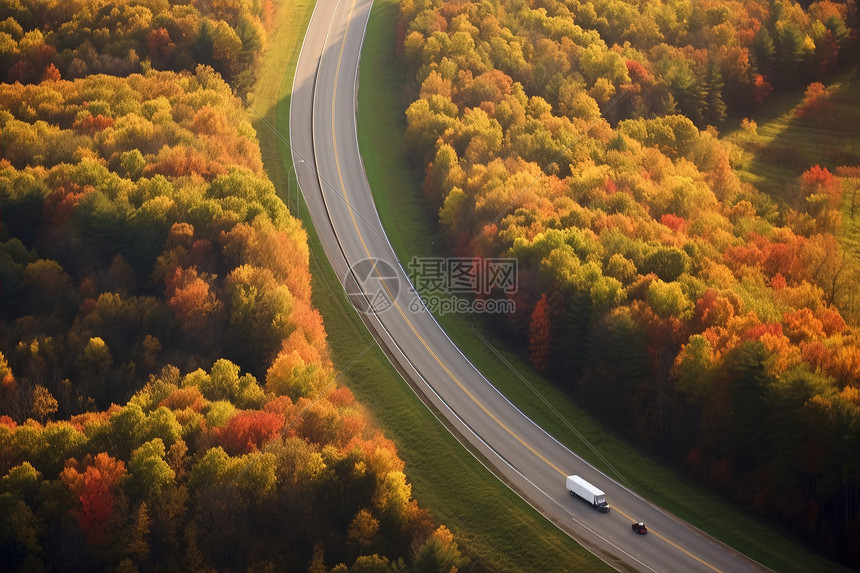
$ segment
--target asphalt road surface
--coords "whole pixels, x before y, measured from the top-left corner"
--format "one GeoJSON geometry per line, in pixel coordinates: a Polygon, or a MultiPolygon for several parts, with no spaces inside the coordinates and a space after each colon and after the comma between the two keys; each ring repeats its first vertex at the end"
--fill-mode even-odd
{"type": "Polygon", "coordinates": [[[761,566],[651,504],[612,479],[600,473],[525,416],[476,370],[417,300],[380,224],[358,149],[355,118],[359,58],[372,0],[318,0],[300,55],[295,76],[291,104],[290,138],[297,178],[325,252],[371,332],[403,375],[407,377],[422,398],[443,416],[461,441],[470,445],[485,465],[552,522],[614,567],[671,573],[676,571],[735,572],[764,570],[761,566]],[[604,491],[612,510],[601,514],[583,501],[567,495],[564,476],[578,474],[604,491]],[[642,537],[631,530],[632,521],[645,521],[650,532],[642,537]]]}

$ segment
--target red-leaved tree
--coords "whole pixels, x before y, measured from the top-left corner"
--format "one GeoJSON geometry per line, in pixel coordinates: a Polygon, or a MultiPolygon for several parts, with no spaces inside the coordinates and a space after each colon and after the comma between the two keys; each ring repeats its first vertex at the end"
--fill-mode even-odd
{"type": "Polygon", "coordinates": [[[532,313],[529,331],[529,342],[530,360],[537,371],[544,373],[549,371],[551,352],[550,309],[547,299],[546,294],[542,294],[532,313]]]}
{"type": "Polygon", "coordinates": [[[103,452],[93,457],[87,456],[80,464],[71,459],[59,477],[66,484],[79,501],[80,507],[72,512],[91,545],[101,543],[104,538],[106,523],[113,516],[118,485],[127,472],[124,463],[103,452]]]}
{"type": "Polygon", "coordinates": [[[284,423],[283,415],[266,411],[242,411],[233,416],[226,426],[218,431],[218,437],[221,444],[230,455],[242,455],[261,448],[279,433],[284,423]]]}

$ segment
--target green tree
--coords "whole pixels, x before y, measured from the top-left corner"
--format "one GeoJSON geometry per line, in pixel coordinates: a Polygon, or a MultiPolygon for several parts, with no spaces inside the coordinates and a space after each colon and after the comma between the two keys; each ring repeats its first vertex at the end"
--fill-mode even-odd
{"type": "Polygon", "coordinates": [[[755,35],[753,44],[755,61],[759,73],[770,76],[773,73],[775,65],[775,55],[776,51],[773,39],[766,26],[761,26],[755,35]]]}
{"type": "Polygon", "coordinates": [[[705,124],[717,126],[722,124],[726,117],[726,105],[723,99],[723,91],[725,84],[721,70],[716,62],[711,62],[708,67],[708,73],[705,85],[706,96],[705,101],[706,105],[704,118],[705,124]]]}
{"type": "Polygon", "coordinates": [[[642,269],[642,273],[654,273],[661,279],[666,282],[671,282],[675,281],[684,273],[688,270],[689,264],[689,257],[685,252],[675,248],[668,248],[662,247],[657,249],[647,256],[643,262],[642,269]]]}
{"type": "Polygon", "coordinates": [[[437,140],[448,129],[454,127],[458,114],[457,106],[449,99],[438,95],[432,95],[426,100],[418,100],[409,106],[406,112],[407,126],[405,138],[407,145],[411,147],[419,157],[427,157],[433,152],[437,140]]]}
{"type": "Polygon", "coordinates": [[[0,481],[0,487],[4,493],[8,493],[13,495],[17,498],[31,503],[35,500],[41,481],[42,474],[33,467],[30,463],[25,461],[21,464],[12,468],[0,481]]]}
{"type": "Polygon", "coordinates": [[[146,500],[151,500],[158,496],[165,487],[173,482],[175,473],[164,459],[166,453],[164,444],[160,438],[156,438],[143,444],[132,452],[128,466],[130,475],[129,490],[141,496],[146,500]]]}
{"type": "Polygon", "coordinates": [[[1,493],[0,498],[0,547],[3,555],[4,567],[17,570],[40,569],[44,566],[41,558],[42,548],[39,542],[39,523],[32,510],[22,501],[9,493],[1,493]]]}
{"type": "Polygon", "coordinates": [[[656,280],[651,283],[648,289],[647,300],[652,309],[662,318],[674,317],[682,320],[686,320],[691,316],[693,308],[691,301],[687,298],[679,284],[675,282],[668,283],[661,280],[656,280]]]}

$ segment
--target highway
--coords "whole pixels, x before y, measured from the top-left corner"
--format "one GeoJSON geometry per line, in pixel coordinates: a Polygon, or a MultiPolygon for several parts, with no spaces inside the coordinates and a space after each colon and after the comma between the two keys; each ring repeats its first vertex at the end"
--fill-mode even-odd
{"type": "Polygon", "coordinates": [[[298,61],[291,100],[290,138],[296,175],[314,225],[329,260],[371,332],[400,371],[427,403],[443,416],[460,440],[479,453],[482,462],[544,516],[615,568],[657,572],[680,571],[728,572],[759,571],[766,569],[656,507],[592,467],[525,416],[476,370],[417,301],[379,221],[358,148],[355,118],[359,58],[372,0],[318,0],[298,61]],[[565,475],[578,474],[604,490],[612,511],[600,514],[586,503],[566,494],[565,475]],[[630,523],[641,520],[648,525],[650,532],[642,537],[631,530],[630,523]]]}

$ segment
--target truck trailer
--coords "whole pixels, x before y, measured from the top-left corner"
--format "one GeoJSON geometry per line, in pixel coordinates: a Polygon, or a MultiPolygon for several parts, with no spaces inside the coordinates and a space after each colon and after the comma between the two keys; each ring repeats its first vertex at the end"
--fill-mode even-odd
{"type": "Polygon", "coordinates": [[[608,512],[610,509],[606,501],[604,492],[577,475],[567,476],[566,483],[566,488],[571,496],[575,495],[583,499],[589,503],[600,512],[608,512]]]}

